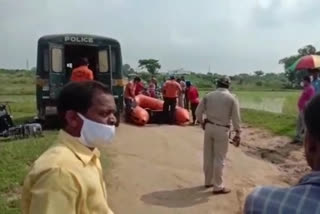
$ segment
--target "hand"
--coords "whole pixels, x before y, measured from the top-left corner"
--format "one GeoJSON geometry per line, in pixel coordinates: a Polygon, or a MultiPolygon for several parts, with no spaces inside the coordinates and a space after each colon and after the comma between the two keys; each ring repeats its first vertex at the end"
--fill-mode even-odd
{"type": "Polygon", "coordinates": [[[232,144],[236,147],[239,147],[240,145],[241,139],[240,135],[236,134],[232,140],[232,144]]]}
{"type": "Polygon", "coordinates": [[[207,123],[203,122],[201,124],[202,129],[205,130],[205,126],[206,124],[207,123]]]}

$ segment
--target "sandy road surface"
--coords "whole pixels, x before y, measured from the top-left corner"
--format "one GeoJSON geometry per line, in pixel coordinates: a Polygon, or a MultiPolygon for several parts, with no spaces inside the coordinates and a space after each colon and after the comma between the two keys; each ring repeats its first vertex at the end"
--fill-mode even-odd
{"type": "MultiPolygon", "coordinates": [[[[282,174],[277,166],[246,154],[250,144],[246,144],[247,151],[243,151],[230,145],[226,163],[225,178],[227,186],[232,188],[233,192],[227,195],[213,196],[210,190],[206,190],[202,187],[203,183],[202,162],[203,131],[198,127],[160,126],[138,127],[122,124],[117,133],[117,137],[114,144],[108,149],[108,153],[112,160],[112,168],[106,176],[108,186],[109,203],[116,214],[130,213],[135,214],[177,214],[181,213],[188,214],[226,214],[241,213],[245,196],[253,187],[263,184],[272,184],[285,186],[281,179],[282,174]]],[[[256,140],[247,128],[244,133],[245,138],[251,140],[251,144],[256,140]]]]}

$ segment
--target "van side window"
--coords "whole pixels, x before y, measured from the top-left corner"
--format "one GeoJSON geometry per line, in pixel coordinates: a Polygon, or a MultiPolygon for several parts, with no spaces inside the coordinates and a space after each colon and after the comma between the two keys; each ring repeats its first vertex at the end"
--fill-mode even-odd
{"type": "Polygon", "coordinates": [[[44,49],[43,58],[43,68],[44,72],[48,72],[49,70],[49,51],[48,49],[44,49]]]}
{"type": "Polygon", "coordinates": [[[99,56],[99,71],[102,72],[109,72],[109,63],[108,59],[109,59],[108,55],[108,51],[106,50],[100,50],[98,56],[99,54],[98,58],[99,56]]]}
{"type": "Polygon", "coordinates": [[[62,64],[62,49],[57,48],[53,48],[52,51],[52,71],[57,72],[62,72],[63,67],[62,64]]]}

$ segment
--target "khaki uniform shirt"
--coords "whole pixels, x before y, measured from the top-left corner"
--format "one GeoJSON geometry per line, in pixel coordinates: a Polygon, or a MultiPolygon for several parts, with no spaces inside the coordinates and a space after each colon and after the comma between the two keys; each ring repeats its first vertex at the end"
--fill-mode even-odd
{"type": "Polygon", "coordinates": [[[22,214],[89,214],[93,213],[98,214],[113,214],[107,203],[107,195],[101,166],[99,158],[100,153],[96,148],[92,151],[80,143],[78,138],[73,137],[63,131],[60,131],[57,142],[36,160],[31,170],[25,179],[22,196],[22,214]]]}
{"type": "Polygon", "coordinates": [[[201,123],[203,123],[203,116],[205,115],[208,120],[214,123],[225,126],[227,125],[231,125],[231,120],[233,125],[234,130],[240,130],[240,121],[241,123],[239,105],[237,99],[232,95],[228,89],[218,88],[217,90],[206,95],[201,101],[197,108],[196,113],[197,120],[201,123]]]}

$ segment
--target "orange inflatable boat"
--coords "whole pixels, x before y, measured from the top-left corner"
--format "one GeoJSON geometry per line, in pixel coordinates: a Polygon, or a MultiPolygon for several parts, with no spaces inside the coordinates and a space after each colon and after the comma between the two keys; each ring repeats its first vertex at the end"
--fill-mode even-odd
{"type": "Polygon", "coordinates": [[[136,106],[131,113],[130,117],[134,124],[135,123],[137,125],[142,126],[146,124],[149,120],[149,115],[147,111],[141,107],[140,106],[136,106]]]}
{"type": "MultiPolygon", "coordinates": [[[[137,105],[134,109],[131,114],[131,118],[134,123],[138,125],[145,125],[149,120],[149,115],[146,109],[149,109],[155,111],[161,111],[163,108],[163,103],[165,103],[161,100],[143,95],[139,95],[135,97],[137,105]]],[[[176,107],[175,116],[176,123],[179,125],[183,125],[190,121],[190,117],[189,112],[185,109],[180,107],[176,107]]]]}

